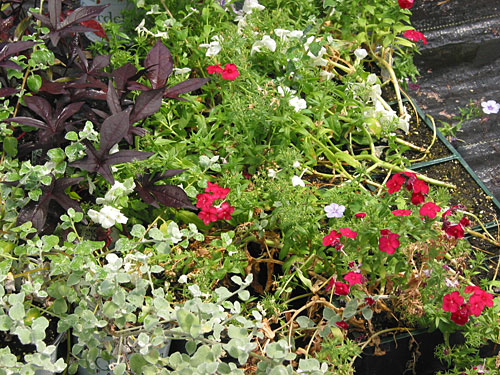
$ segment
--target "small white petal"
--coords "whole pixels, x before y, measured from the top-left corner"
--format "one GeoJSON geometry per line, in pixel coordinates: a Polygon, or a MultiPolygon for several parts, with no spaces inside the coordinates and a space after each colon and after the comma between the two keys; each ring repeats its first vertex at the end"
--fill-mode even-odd
{"type": "Polygon", "coordinates": [[[303,180],[298,176],[294,175],[292,178],[292,185],[294,186],[298,186],[305,187],[305,184],[303,180]]]}

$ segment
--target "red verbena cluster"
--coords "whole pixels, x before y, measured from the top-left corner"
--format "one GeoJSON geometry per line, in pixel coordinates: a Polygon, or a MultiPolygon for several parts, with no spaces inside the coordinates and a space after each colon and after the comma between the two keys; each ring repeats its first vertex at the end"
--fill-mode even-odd
{"type": "Polygon", "coordinates": [[[220,66],[220,64],[215,64],[217,65],[211,65],[207,67],[207,71],[209,74],[220,73],[223,79],[231,80],[231,81],[236,79],[240,74],[235,64],[226,64],[223,70],[220,66]]]}
{"type": "Polygon", "coordinates": [[[425,202],[425,197],[429,191],[429,187],[425,181],[417,179],[417,174],[409,172],[405,172],[401,173],[396,173],[387,181],[386,186],[388,189],[388,193],[392,194],[400,191],[403,185],[406,185],[407,190],[412,191],[412,195],[411,200],[412,204],[417,205],[425,202]]]}
{"type": "Polygon", "coordinates": [[[473,315],[478,318],[486,306],[491,307],[493,306],[493,295],[476,286],[467,286],[465,289],[465,293],[472,294],[466,303],[464,296],[463,298],[457,290],[448,294],[443,297],[443,310],[451,312],[451,320],[457,324],[463,326],[468,322],[469,316],[473,315]]]}
{"type": "Polygon", "coordinates": [[[218,220],[230,220],[235,208],[230,206],[228,202],[224,201],[218,205],[214,205],[216,200],[224,200],[229,192],[230,188],[223,188],[208,181],[208,185],[204,193],[197,195],[197,201],[196,206],[201,210],[198,215],[203,221],[205,225],[207,225],[218,220]]]}
{"type": "Polygon", "coordinates": [[[448,236],[456,239],[463,238],[465,234],[465,228],[471,224],[469,220],[466,216],[462,216],[462,217],[457,224],[452,224],[449,219],[458,209],[464,209],[464,205],[455,205],[452,206],[442,214],[441,220],[443,223],[442,228],[448,236]]]}

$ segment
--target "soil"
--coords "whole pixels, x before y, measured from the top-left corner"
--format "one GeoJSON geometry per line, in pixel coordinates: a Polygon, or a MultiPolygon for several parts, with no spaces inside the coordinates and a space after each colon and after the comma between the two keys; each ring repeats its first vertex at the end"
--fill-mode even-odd
{"type": "Polygon", "coordinates": [[[425,154],[416,150],[411,149],[402,154],[411,161],[416,161],[423,162],[438,159],[452,155],[452,153],[442,141],[436,137],[433,144],[434,132],[421,117],[417,123],[416,116],[418,116],[413,108],[409,103],[405,103],[406,110],[412,117],[408,134],[401,133],[400,137],[416,146],[426,149],[432,144],[428,154],[425,154]]]}
{"type": "MultiPolygon", "coordinates": [[[[495,220],[495,217],[499,215],[499,210],[492,201],[491,197],[487,195],[471,176],[458,160],[453,160],[431,166],[418,171],[432,178],[457,185],[456,189],[452,191],[452,196],[450,202],[451,205],[458,204],[463,204],[467,210],[475,214],[484,223],[489,223],[495,220]]],[[[471,221],[473,226],[478,223],[471,221]]]]}

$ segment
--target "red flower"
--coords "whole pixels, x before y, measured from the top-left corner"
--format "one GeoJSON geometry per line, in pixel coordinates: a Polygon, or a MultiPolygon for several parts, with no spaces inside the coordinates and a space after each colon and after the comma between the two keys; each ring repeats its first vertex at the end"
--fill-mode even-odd
{"type": "Polygon", "coordinates": [[[469,219],[465,216],[460,219],[459,223],[462,227],[466,227],[470,225],[471,224],[469,219]]]}
{"type": "Polygon", "coordinates": [[[342,321],[336,322],[336,325],[340,328],[347,330],[348,330],[349,327],[347,323],[343,320],[342,321]]]}
{"type": "Polygon", "coordinates": [[[217,216],[219,220],[229,220],[232,218],[232,214],[234,211],[235,207],[231,206],[230,206],[228,202],[223,202],[217,209],[217,216]]]}
{"type": "Polygon", "coordinates": [[[325,291],[329,291],[333,286],[335,283],[335,281],[333,277],[331,278],[330,279],[326,287],[325,286],[325,291]]]}
{"type": "Polygon", "coordinates": [[[398,5],[399,3],[400,8],[404,9],[408,9],[412,8],[414,1],[415,0],[398,0],[398,5]]]}
{"type": "Polygon", "coordinates": [[[434,203],[432,202],[427,202],[420,208],[419,212],[422,218],[427,217],[431,219],[435,218],[437,214],[437,212],[441,211],[441,208],[434,203]]]}
{"type": "Polygon", "coordinates": [[[358,272],[351,272],[353,271],[349,272],[344,276],[344,278],[348,283],[351,286],[357,284],[362,284],[364,280],[364,278],[362,274],[358,272]]]}
{"type": "Polygon", "coordinates": [[[463,305],[459,310],[451,314],[451,318],[450,319],[458,325],[462,326],[466,324],[468,322],[469,312],[467,305],[463,305]]]}
{"type": "Polygon", "coordinates": [[[341,238],[341,234],[336,231],[337,230],[332,230],[329,234],[323,237],[323,243],[322,241],[323,246],[329,246],[333,245],[341,238]]]}
{"type": "Polygon", "coordinates": [[[220,73],[224,72],[223,71],[223,70],[220,66],[220,64],[215,64],[217,65],[211,65],[207,67],[207,70],[209,74],[220,73]]]}
{"type": "Polygon", "coordinates": [[[208,225],[212,222],[214,222],[218,220],[217,208],[212,206],[211,206],[207,208],[198,213],[198,217],[203,220],[204,225],[208,225]]]}
{"type": "Polygon", "coordinates": [[[355,239],[357,236],[357,232],[352,231],[350,228],[340,228],[339,231],[342,235],[348,238],[355,239]]]}
{"type": "Polygon", "coordinates": [[[399,216],[408,216],[412,214],[412,211],[410,210],[396,209],[398,210],[393,210],[392,213],[393,215],[398,217],[399,216]]]}
{"type": "Polygon", "coordinates": [[[369,297],[365,297],[364,299],[365,303],[369,306],[371,306],[375,304],[375,300],[373,298],[369,297]]]}
{"type": "Polygon", "coordinates": [[[415,180],[412,185],[413,189],[413,193],[420,193],[425,195],[428,194],[429,190],[429,187],[425,181],[421,180],[415,180]]]}
{"type": "Polygon", "coordinates": [[[346,284],[341,282],[335,282],[334,285],[334,294],[339,295],[347,295],[349,292],[349,285],[346,284]]]}
{"type": "Polygon", "coordinates": [[[464,303],[465,302],[464,298],[460,295],[458,291],[454,291],[454,292],[448,294],[443,297],[443,305],[442,307],[444,311],[448,311],[452,313],[456,313],[464,303]]]}
{"type": "Polygon", "coordinates": [[[457,224],[453,225],[450,225],[445,227],[445,233],[450,237],[458,239],[463,238],[465,233],[464,230],[464,229],[461,225],[457,224]]]}
{"type": "Polygon", "coordinates": [[[487,292],[476,286],[468,286],[464,289],[466,293],[473,293],[473,294],[470,299],[471,301],[473,297],[477,297],[480,298],[484,306],[492,307],[493,305],[493,295],[487,292]]]}
{"type": "Polygon", "coordinates": [[[401,188],[405,181],[405,179],[399,172],[391,177],[392,178],[388,180],[386,185],[388,189],[388,193],[391,194],[400,191],[401,188]]]}
{"type": "Polygon", "coordinates": [[[240,74],[238,70],[237,69],[236,65],[232,64],[226,64],[224,69],[222,72],[222,78],[224,79],[231,80],[231,81],[236,79],[240,74]]]}
{"type": "Polygon", "coordinates": [[[476,286],[472,286],[470,285],[465,287],[465,293],[471,294],[469,293],[474,293],[479,292],[477,293],[482,293],[483,291],[480,287],[476,286]]]}
{"type": "Polygon", "coordinates": [[[354,216],[357,218],[362,218],[366,217],[366,213],[364,212],[359,212],[361,213],[356,213],[354,216]]]}
{"type": "Polygon", "coordinates": [[[212,193],[213,195],[213,199],[225,199],[227,195],[230,191],[230,188],[223,188],[217,185],[218,184],[213,184],[210,182],[208,182],[208,186],[205,190],[206,193],[212,193]]]}
{"type": "Polygon", "coordinates": [[[412,204],[417,205],[425,202],[425,196],[421,193],[413,193],[411,199],[412,204]]]}
{"type": "Polygon", "coordinates": [[[204,193],[196,195],[197,200],[196,207],[201,208],[199,209],[204,210],[211,206],[215,199],[212,194],[204,193]]]}
{"type": "Polygon", "coordinates": [[[408,30],[403,33],[403,35],[404,37],[414,42],[419,42],[417,41],[422,40],[423,44],[427,44],[427,41],[425,35],[417,31],[413,30],[408,30]]]}
{"type": "Polygon", "coordinates": [[[385,252],[390,255],[394,253],[396,249],[400,246],[400,242],[398,238],[401,236],[388,230],[389,229],[384,229],[380,231],[381,235],[379,239],[379,250],[383,252],[385,252]]]}
{"type": "Polygon", "coordinates": [[[473,294],[470,298],[467,306],[470,313],[472,315],[479,317],[480,315],[484,309],[485,305],[480,295],[476,294],[473,294]]]}

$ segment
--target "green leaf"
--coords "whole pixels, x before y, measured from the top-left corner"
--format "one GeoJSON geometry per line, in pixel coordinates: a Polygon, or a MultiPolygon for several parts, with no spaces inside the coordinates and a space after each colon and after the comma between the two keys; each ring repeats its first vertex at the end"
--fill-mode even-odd
{"type": "Polygon", "coordinates": [[[196,342],[192,341],[187,341],[185,347],[188,354],[188,355],[192,356],[195,352],[197,348],[197,346],[196,342]]]}
{"type": "Polygon", "coordinates": [[[18,148],[18,142],[17,138],[13,137],[5,137],[3,141],[3,149],[6,153],[7,155],[11,157],[15,157],[16,156],[18,151],[17,146],[18,148]]]}
{"type": "Polygon", "coordinates": [[[369,307],[368,306],[362,309],[362,313],[363,317],[367,320],[371,320],[373,316],[373,310],[369,307]]]}
{"type": "Polygon", "coordinates": [[[11,319],[21,321],[19,320],[23,320],[25,316],[25,311],[23,303],[18,303],[20,302],[16,303],[10,308],[9,313],[8,313],[11,319]]]}
{"type": "Polygon", "coordinates": [[[250,298],[250,294],[249,291],[245,290],[238,292],[238,296],[242,301],[246,301],[250,298]]]}
{"type": "Polygon", "coordinates": [[[121,363],[117,365],[116,365],[113,370],[113,374],[116,375],[123,375],[125,372],[126,368],[126,364],[125,363],[121,363]]]}
{"type": "Polygon", "coordinates": [[[28,88],[32,91],[36,93],[37,92],[40,90],[42,83],[42,79],[39,75],[35,74],[33,74],[28,77],[27,82],[28,88]]]}
{"type": "Polygon", "coordinates": [[[137,353],[135,353],[130,356],[129,364],[132,371],[137,374],[141,374],[142,372],[143,367],[147,365],[147,361],[143,358],[143,356],[137,353]]]}
{"type": "Polygon", "coordinates": [[[308,287],[312,292],[313,290],[312,284],[311,280],[305,277],[302,272],[301,269],[298,268],[297,270],[297,274],[299,278],[306,287],[308,287]]]}
{"type": "Polygon", "coordinates": [[[357,312],[358,303],[356,299],[352,299],[347,303],[345,308],[343,312],[343,319],[348,319],[354,316],[357,312]]]}
{"type": "Polygon", "coordinates": [[[361,166],[361,163],[355,159],[349,154],[344,152],[337,152],[333,155],[339,160],[342,161],[355,168],[357,168],[361,166]]]}
{"type": "Polygon", "coordinates": [[[53,312],[59,315],[66,313],[68,309],[68,306],[65,299],[61,298],[57,299],[56,299],[53,304],[52,307],[53,312]]]}

